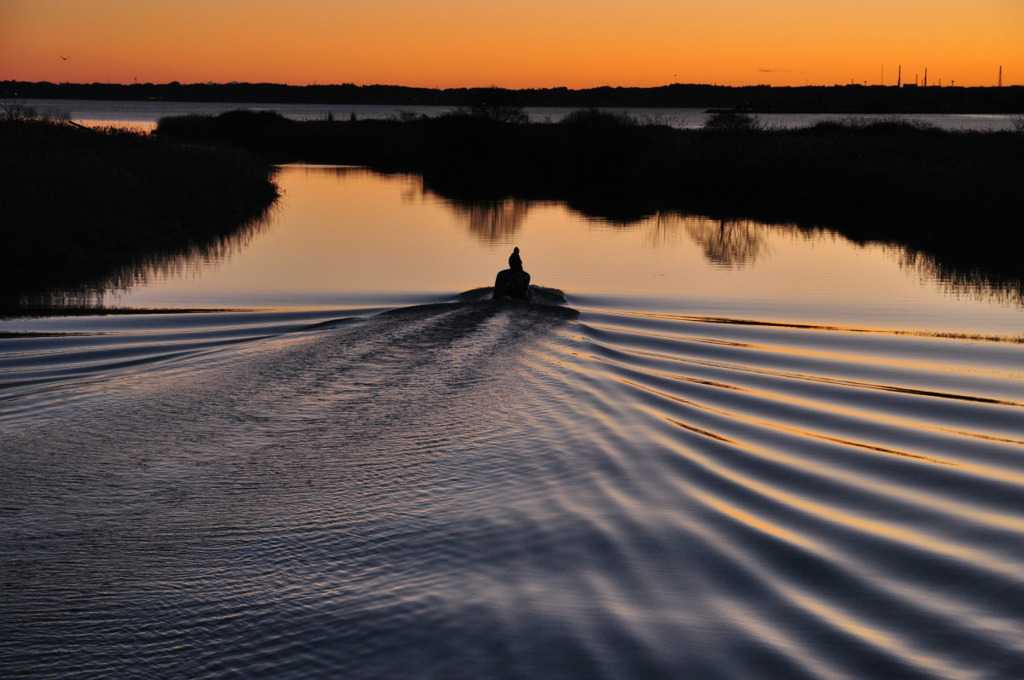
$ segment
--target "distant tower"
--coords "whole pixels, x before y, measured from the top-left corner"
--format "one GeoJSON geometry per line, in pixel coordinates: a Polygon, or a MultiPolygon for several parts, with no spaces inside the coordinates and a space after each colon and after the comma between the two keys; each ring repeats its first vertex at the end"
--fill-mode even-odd
{"type": "Polygon", "coordinates": [[[898,73],[897,88],[901,88],[901,65],[899,65],[898,68],[898,73]]]}
{"type": "Polygon", "coordinates": [[[1002,66],[1000,65],[999,69],[998,86],[1002,88],[1002,66]]]}
{"type": "Polygon", "coordinates": [[[927,66],[924,71],[923,86],[923,87],[927,87],[927,81],[928,75],[927,66]]]}

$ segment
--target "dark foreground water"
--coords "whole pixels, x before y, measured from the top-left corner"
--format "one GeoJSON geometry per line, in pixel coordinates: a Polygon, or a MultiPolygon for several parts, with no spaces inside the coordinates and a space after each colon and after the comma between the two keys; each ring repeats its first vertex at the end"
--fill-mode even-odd
{"type": "Polygon", "coordinates": [[[416,305],[381,314],[377,310],[83,318],[75,331],[4,339],[2,399],[0,658],[4,677],[689,678],[1015,678],[1024,673],[1024,403],[1020,344],[1005,339],[948,337],[616,310],[611,300],[589,299],[576,315],[570,307],[463,301],[416,305]]]}
{"type": "Polygon", "coordinates": [[[499,204],[481,210],[453,206],[410,189],[410,180],[345,171],[283,170],[284,205],[275,223],[247,236],[237,252],[166,267],[107,300],[163,312],[0,320],[0,676],[44,678],[861,678],[1017,679],[1024,674],[1024,314],[1014,294],[961,288],[894,251],[759,225],[660,217],[638,225],[601,225],[553,205],[499,204]],[[536,282],[565,288],[566,303],[549,293],[536,304],[492,303],[459,281],[488,282],[517,242],[536,282]],[[238,311],[173,311],[204,306],[238,311]]]}

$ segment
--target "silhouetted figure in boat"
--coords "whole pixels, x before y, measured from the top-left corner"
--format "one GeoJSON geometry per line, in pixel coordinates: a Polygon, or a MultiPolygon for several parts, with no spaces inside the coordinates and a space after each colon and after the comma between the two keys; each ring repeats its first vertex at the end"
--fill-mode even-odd
{"type": "Polygon", "coordinates": [[[509,269],[502,270],[497,275],[494,286],[493,298],[498,299],[506,297],[519,300],[527,301],[531,300],[530,285],[530,274],[524,271],[518,247],[515,247],[509,258],[509,269]]]}

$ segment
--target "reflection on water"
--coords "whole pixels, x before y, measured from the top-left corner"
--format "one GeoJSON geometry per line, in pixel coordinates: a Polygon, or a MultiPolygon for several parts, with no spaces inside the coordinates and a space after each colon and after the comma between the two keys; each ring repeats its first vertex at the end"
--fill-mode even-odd
{"type": "Polygon", "coordinates": [[[467,203],[452,201],[450,205],[454,213],[459,217],[468,222],[468,229],[477,239],[487,242],[507,242],[519,231],[534,202],[510,198],[499,201],[486,201],[475,203],[467,203]]]}
{"type": "Polygon", "coordinates": [[[150,254],[86,273],[84,281],[68,282],[66,287],[54,290],[30,292],[19,296],[20,305],[29,308],[90,308],[103,306],[104,300],[161,281],[178,281],[197,276],[205,268],[219,266],[245,250],[255,237],[270,228],[273,222],[273,207],[260,216],[226,233],[212,235],[205,240],[188,243],[177,249],[150,254]]]}
{"type": "Polygon", "coordinates": [[[683,226],[691,237],[702,246],[705,257],[712,263],[728,267],[742,266],[754,262],[766,247],[766,240],[763,233],[764,225],[749,221],[723,220],[715,221],[698,218],[677,218],[676,222],[681,221],[683,226]]]}
{"type": "Polygon", "coordinates": [[[277,176],[285,194],[279,211],[232,234],[188,247],[185,251],[153,256],[124,265],[101,282],[58,292],[45,302],[73,305],[204,307],[303,307],[332,305],[355,293],[417,292],[444,295],[489,284],[513,245],[519,245],[535,282],[579,294],[608,294],[668,298],[709,294],[719,301],[784,301],[799,308],[812,301],[838,309],[846,301],[866,309],[891,309],[895,305],[952,318],[959,313],[935,291],[945,291],[947,298],[965,297],[1021,306],[1021,279],[999,279],[976,271],[962,270],[896,246],[856,245],[829,231],[664,212],[628,224],[591,218],[559,204],[510,198],[474,203],[445,198],[425,188],[418,175],[381,175],[353,167],[285,166],[277,176]]]}
{"type": "MultiPolygon", "coordinates": [[[[631,222],[615,222],[583,215],[586,220],[625,230],[640,229],[648,234],[644,242],[655,247],[676,247],[680,231],[686,234],[700,247],[707,262],[717,267],[736,268],[751,265],[770,251],[770,234],[781,234],[810,243],[823,239],[834,238],[824,229],[801,228],[796,225],[769,225],[752,220],[713,218],[669,212],[660,212],[653,216],[631,222]]],[[[538,208],[549,208],[558,204],[513,198],[472,202],[461,199],[449,199],[425,188],[418,176],[405,176],[403,194],[408,202],[441,201],[478,241],[495,245],[511,243],[522,230],[531,212],[538,208]]],[[[983,299],[992,298],[1024,305],[1024,277],[1015,277],[965,268],[939,261],[935,257],[895,244],[886,244],[878,247],[892,255],[900,267],[916,272],[925,280],[941,282],[942,288],[956,295],[968,295],[983,299]]],[[[326,170],[341,178],[366,177],[368,172],[360,168],[343,167],[326,170]]],[[[560,208],[570,214],[569,208],[560,208]]]]}
{"type": "Polygon", "coordinates": [[[14,677],[536,678],[745,680],[749,679],[1024,678],[1024,465],[1021,306],[1001,297],[948,294],[954,279],[936,280],[921,259],[897,262],[892,248],[854,244],[837,234],[671,214],[622,225],[592,219],[557,204],[506,201],[470,208],[424,191],[417,177],[289,166],[279,174],[285,197],[271,222],[191,254],[126,269],[102,303],[167,309],[155,313],[0,319],[0,673],[14,677]],[[492,302],[480,291],[504,265],[514,242],[536,283],[565,290],[568,305],[492,302]],[[202,307],[236,311],[167,313],[202,307]]]}
{"type": "Polygon", "coordinates": [[[1024,306],[1024,267],[1019,267],[1019,275],[1014,276],[1002,271],[984,271],[947,264],[934,257],[897,245],[888,245],[888,249],[901,268],[917,272],[923,280],[937,281],[947,293],[954,296],[968,296],[983,300],[993,299],[1017,306],[1024,306]]]}

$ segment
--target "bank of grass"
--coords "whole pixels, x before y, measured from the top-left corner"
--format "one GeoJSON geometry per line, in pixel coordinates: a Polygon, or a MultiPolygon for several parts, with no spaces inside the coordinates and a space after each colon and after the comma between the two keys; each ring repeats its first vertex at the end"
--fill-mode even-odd
{"type": "Polygon", "coordinates": [[[7,116],[0,118],[0,185],[3,195],[3,227],[0,231],[0,306],[15,306],[21,296],[63,286],[77,286],[99,280],[124,267],[159,254],[186,251],[219,238],[259,217],[277,199],[277,188],[272,179],[273,166],[252,152],[172,140],[119,129],[89,129],[64,121],[48,121],[7,116]]]}
{"type": "Polygon", "coordinates": [[[894,241],[943,258],[960,268],[985,267],[997,279],[1021,275],[1019,260],[1024,249],[1024,203],[1017,198],[1024,181],[1024,135],[1017,131],[989,132],[947,131],[886,118],[867,123],[823,123],[804,129],[766,129],[747,117],[724,114],[703,130],[680,130],[597,111],[579,111],[556,123],[508,123],[466,111],[435,118],[399,117],[392,120],[291,121],[271,112],[234,111],[215,117],[195,116],[161,119],[156,131],[161,137],[206,142],[227,142],[248,148],[275,162],[314,162],[364,165],[383,172],[420,172],[429,188],[449,197],[468,200],[506,197],[563,200],[586,214],[626,221],[666,209],[836,229],[856,240],[894,241]]]}

